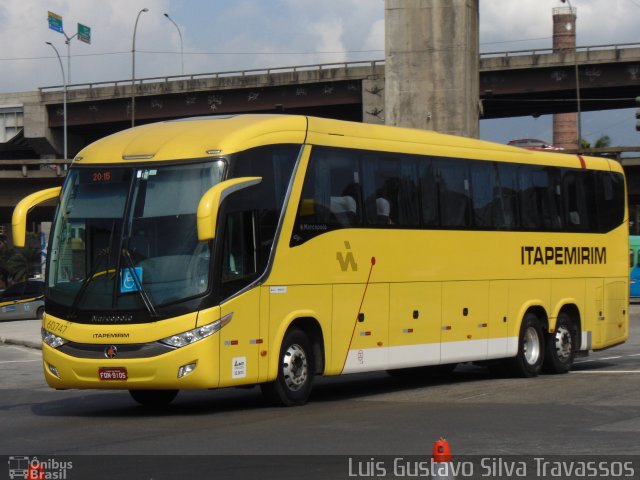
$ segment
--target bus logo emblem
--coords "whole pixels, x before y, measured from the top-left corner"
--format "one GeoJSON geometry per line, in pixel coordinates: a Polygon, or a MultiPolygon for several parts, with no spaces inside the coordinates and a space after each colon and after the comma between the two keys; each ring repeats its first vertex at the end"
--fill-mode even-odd
{"type": "Polygon", "coordinates": [[[357,271],[357,264],[354,256],[351,251],[350,243],[345,240],[344,244],[346,251],[347,249],[346,255],[341,252],[336,252],[336,258],[339,263],[340,267],[343,272],[346,272],[350,268],[353,272],[357,271]]]}
{"type": "Polygon", "coordinates": [[[117,355],[117,348],[115,345],[111,345],[106,348],[105,349],[104,354],[106,358],[114,359],[117,355]]]}

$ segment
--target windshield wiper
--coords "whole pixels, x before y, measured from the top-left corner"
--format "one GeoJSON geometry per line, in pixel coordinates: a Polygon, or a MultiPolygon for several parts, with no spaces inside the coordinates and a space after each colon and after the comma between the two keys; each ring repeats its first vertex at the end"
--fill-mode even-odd
{"type": "Polygon", "coordinates": [[[111,226],[108,245],[97,253],[97,259],[89,273],[84,279],[75,297],[70,308],[69,318],[76,318],[78,306],[84,295],[89,285],[96,277],[99,269],[105,257],[108,259],[105,271],[105,277],[109,272],[109,267],[111,256],[113,242],[115,235],[116,221],[113,219],[111,226]]]}
{"type": "MultiPolygon", "coordinates": [[[[108,247],[98,252],[97,259],[92,269],[84,279],[74,299],[70,308],[69,318],[76,318],[78,305],[83,297],[90,283],[95,278],[99,268],[102,265],[103,259],[110,255],[110,247],[108,247]]],[[[108,263],[107,266],[107,270],[104,275],[108,274],[108,263]]]]}
{"type": "Polygon", "coordinates": [[[144,288],[136,270],[135,265],[132,259],[131,255],[129,251],[126,247],[123,247],[121,251],[123,257],[126,261],[132,277],[136,285],[136,291],[138,291],[143,302],[151,317],[156,318],[159,316],[149,296],[144,288]]]}

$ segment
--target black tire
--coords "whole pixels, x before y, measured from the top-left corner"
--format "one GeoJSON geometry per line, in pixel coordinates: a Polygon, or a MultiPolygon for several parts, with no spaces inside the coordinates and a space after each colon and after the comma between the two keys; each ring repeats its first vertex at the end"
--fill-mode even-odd
{"type": "Polygon", "coordinates": [[[37,310],[36,314],[36,318],[39,320],[42,320],[44,316],[44,311],[45,311],[44,307],[39,307],[37,310]]]}
{"type": "Polygon", "coordinates": [[[544,334],[538,317],[532,313],[527,313],[522,322],[519,335],[517,355],[508,361],[509,369],[514,376],[526,378],[536,376],[540,373],[544,360],[545,349],[544,334]]]}
{"type": "Polygon", "coordinates": [[[129,390],[130,395],[135,401],[144,406],[154,408],[165,407],[175,399],[178,393],[178,390],[129,390]]]}
{"type": "Polygon", "coordinates": [[[315,370],[315,365],[311,343],[306,334],[299,329],[291,329],[285,334],[279,355],[278,374],[276,380],[272,382],[261,384],[261,389],[265,398],[270,404],[278,406],[291,406],[302,405],[307,402],[311,392],[315,370]]]}
{"type": "Polygon", "coordinates": [[[577,348],[577,330],[575,325],[568,314],[564,313],[560,313],[557,319],[555,331],[547,336],[546,345],[545,360],[543,366],[543,370],[547,373],[559,374],[566,373],[571,369],[575,356],[577,348]]]}

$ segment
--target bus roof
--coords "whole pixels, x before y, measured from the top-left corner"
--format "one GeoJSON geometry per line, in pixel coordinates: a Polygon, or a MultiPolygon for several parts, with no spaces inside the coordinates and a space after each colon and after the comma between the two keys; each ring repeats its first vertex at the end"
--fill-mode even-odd
{"type": "Polygon", "coordinates": [[[600,158],[528,150],[486,141],[450,135],[429,131],[294,115],[247,114],[227,116],[199,117],[148,124],[112,134],[91,144],[80,151],[74,164],[103,164],[154,161],[166,161],[221,156],[263,145],[283,143],[320,145],[419,154],[425,154],[426,150],[429,155],[551,165],[565,167],[623,171],[618,162],[600,158]]]}
{"type": "Polygon", "coordinates": [[[193,118],[153,123],[121,131],[103,138],[89,145],[79,152],[74,162],[79,164],[92,163],[99,164],[120,162],[163,161],[221,156],[261,145],[280,143],[303,144],[306,135],[307,123],[305,116],[271,115],[238,115],[228,116],[193,118]]]}

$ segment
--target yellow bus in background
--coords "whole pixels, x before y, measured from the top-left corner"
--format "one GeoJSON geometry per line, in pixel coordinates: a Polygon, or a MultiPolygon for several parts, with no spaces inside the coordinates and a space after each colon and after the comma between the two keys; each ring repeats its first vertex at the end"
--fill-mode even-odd
{"type": "Polygon", "coordinates": [[[518,376],[568,372],[577,353],[611,347],[627,340],[629,288],[628,225],[624,174],[619,164],[612,160],[533,151],[424,131],[288,115],[244,115],[162,122],[119,132],[87,146],[74,160],[63,187],[38,192],[22,200],[13,213],[14,243],[24,240],[27,211],[40,202],[60,198],[48,248],[45,315],[43,322],[43,364],[47,383],[53,388],[125,389],[142,405],[168,404],[181,389],[206,389],[259,384],[268,400],[281,405],[304,404],[309,398],[314,377],[381,370],[428,375],[428,368],[470,362],[502,365],[518,376]]]}

